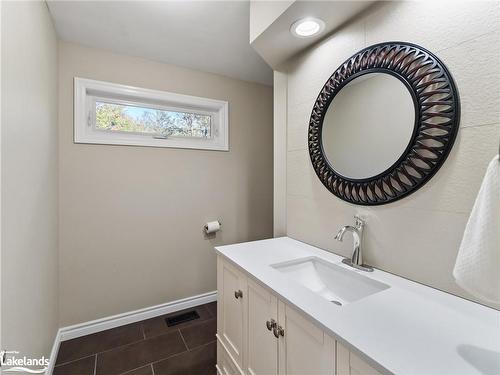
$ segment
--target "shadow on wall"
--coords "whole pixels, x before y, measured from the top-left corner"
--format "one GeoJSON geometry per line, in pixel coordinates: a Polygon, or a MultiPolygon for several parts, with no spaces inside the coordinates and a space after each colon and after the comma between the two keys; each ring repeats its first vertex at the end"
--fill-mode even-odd
{"type": "Polygon", "coordinates": [[[494,375],[500,373],[500,353],[498,352],[482,348],[472,345],[467,345],[463,344],[458,346],[457,349],[458,354],[463,358],[481,373],[484,374],[490,374],[494,375]]]}

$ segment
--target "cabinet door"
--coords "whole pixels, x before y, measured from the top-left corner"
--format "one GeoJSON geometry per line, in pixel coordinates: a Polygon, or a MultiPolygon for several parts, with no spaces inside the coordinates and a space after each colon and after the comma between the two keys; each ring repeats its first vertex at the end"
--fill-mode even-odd
{"type": "Polygon", "coordinates": [[[247,296],[247,336],[247,345],[245,358],[246,368],[245,372],[249,375],[278,375],[278,340],[274,335],[272,331],[267,328],[267,322],[278,321],[278,312],[277,299],[271,292],[248,279],[247,296]]]}
{"type": "Polygon", "coordinates": [[[218,290],[219,294],[218,317],[218,334],[224,345],[235,362],[242,368],[243,358],[244,307],[246,296],[244,292],[246,289],[246,277],[233,266],[219,257],[218,260],[218,290]]]}
{"type": "Polygon", "coordinates": [[[217,363],[216,368],[219,375],[243,375],[240,369],[236,366],[224,347],[219,340],[217,343],[217,363]]]}
{"type": "Polygon", "coordinates": [[[365,361],[359,357],[359,356],[352,352],[343,345],[337,342],[337,375],[381,375],[381,373],[376,370],[372,367],[365,361]]]}
{"type": "Polygon", "coordinates": [[[335,375],[335,340],[313,324],[305,317],[289,306],[282,302],[279,302],[279,324],[283,330],[283,336],[280,336],[279,375],[335,375]]]}

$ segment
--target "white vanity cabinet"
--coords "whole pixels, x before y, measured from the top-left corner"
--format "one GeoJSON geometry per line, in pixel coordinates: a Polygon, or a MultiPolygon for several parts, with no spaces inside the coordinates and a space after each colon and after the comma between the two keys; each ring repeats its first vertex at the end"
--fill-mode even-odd
{"type": "MultiPolygon", "coordinates": [[[[218,325],[217,330],[218,348],[217,369],[221,375],[306,375],[365,374],[364,369],[355,359],[360,359],[351,355],[348,349],[336,343],[333,338],[288,304],[282,301],[268,288],[258,283],[234,266],[218,256],[218,325]],[[337,346],[341,349],[340,357],[336,354],[337,346]]],[[[366,368],[371,368],[363,362],[366,368]]],[[[377,374],[372,372],[366,375],[377,374]]]]}
{"type": "Polygon", "coordinates": [[[494,364],[486,364],[483,371],[457,348],[479,346],[492,352],[500,352],[498,327],[500,312],[376,269],[369,273],[354,269],[343,263],[345,258],[287,237],[269,239],[215,247],[218,260],[218,336],[219,347],[217,367],[220,375],[327,375],[431,374],[444,373],[463,374],[498,373],[494,364]],[[272,318],[283,335],[267,329],[266,322],[272,323],[272,318]],[[242,289],[242,298],[235,298],[234,292],[242,289]],[[405,330],[394,328],[394,322],[405,330]],[[421,338],[426,338],[423,346],[421,338]]]}
{"type": "Polygon", "coordinates": [[[279,341],[274,335],[272,326],[278,322],[278,298],[267,289],[248,279],[246,307],[246,322],[245,326],[246,330],[245,364],[244,368],[246,374],[259,375],[278,375],[278,347],[279,341]]]}
{"type": "Polygon", "coordinates": [[[363,360],[357,355],[351,351],[343,345],[337,342],[336,346],[337,348],[336,352],[337,356],[337,375],[380,375],[380,373],[363,360]]]}
{"type": "Polygon", "coordinates": [[[311,322],[298,312],[288,305],[280,301],[279,304],[279,317],[278,321],[284,332],[284,336],[280,337],[279,358],[279,375],[303,375],[307,374],[316,375],[335,375],[335,340],[311,322]]]}
{"type": "Polygon", "coordinates": [[[238,368],[242,368],[243,364],[244,336],[244,328],[246,300],[247,277],[235,267],[226,262],[223,262],[219,257],[217,265],[218,302],[217,319],[217,336],[229,356],[238,368]]]}

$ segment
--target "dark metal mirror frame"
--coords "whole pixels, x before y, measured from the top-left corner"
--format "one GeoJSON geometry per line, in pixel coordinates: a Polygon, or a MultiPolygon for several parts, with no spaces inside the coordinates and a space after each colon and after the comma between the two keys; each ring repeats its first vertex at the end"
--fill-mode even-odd
{"type": "Polygon", "coordinates": [[[343,63],[330,77],[318,95],[311,114],[308,132],[308,143],[310,156],[314,170],[326,188],[338,197],[348,202],[360,205],[382,205],[401,199],[423,186],[439,169],[446,159],[454,143],[459,127],[460,108],[458,92],[450,73],[442,62],[434,55],[423,48],[413,44],[402,42],[388,42],[374,45],[361,50],[343,63]],[[415,120],[413,132],[410,142],[401,156],[392,166],[378,175],[364,179],[355,179],[346,177],[336,172],[326,157],[321,140],[323,121],[330,103],[343,87],[352,80],[362,75],[377,72],[388,73],[402,81],[411,93],[415,108],[415,120]]]}

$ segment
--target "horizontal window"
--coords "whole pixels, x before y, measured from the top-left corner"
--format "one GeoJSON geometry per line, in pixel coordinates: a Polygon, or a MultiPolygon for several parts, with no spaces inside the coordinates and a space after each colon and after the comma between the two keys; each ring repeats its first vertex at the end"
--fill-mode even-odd
{"type": "Polygon", "coordinates": [[[196,97],[84,79],[75,78],[75,143],[83,143],[188,148],[216,150],[228,150],[228,104],[224,101],[196,97]]]}

